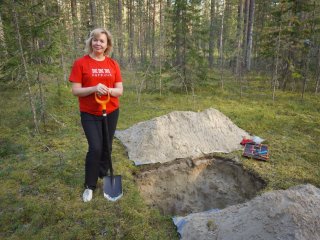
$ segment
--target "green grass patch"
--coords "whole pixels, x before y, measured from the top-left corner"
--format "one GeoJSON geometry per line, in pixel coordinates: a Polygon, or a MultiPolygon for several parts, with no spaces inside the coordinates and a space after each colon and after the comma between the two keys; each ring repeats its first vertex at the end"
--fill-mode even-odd
{"type": "MultiPolygon", "coordinates": [[[[124,148],[117,139],[114,143],[113,157],[116,173],[121,173],[123,179],[124,195],[122,199],[115,203],[104,200],[101,188],[103,183],[99,182],[100,188],[95,191],[93,200],[86,204],[82,202],[81,195],[83,190],[84,168],[84,161],[87,145],[80,123],[77,100],[70,92],[70,86],[61,85],[58,92],[56,84],[47,84],[46,89],[46,108],[45,123],[40,126],[41,135],[33,135],[31,114],[27,96],[23,90],[0,87],[1,97],[0,142],[1,146],[0,155],[0,238],[7,239],[179,239],[170,216],[162,216],[159,211],[147,206],[141,196],[134,180],[134,174],[140,170],[128,158],[124,148]]],[[[270,85],[264,77],[246,79],[246,84],[240,97],[240,84],[226,71],[224,81],[224,89],[221,89],[220,77],[209,75],[210,82],[204,83],[196,87],[194,95],[188,94],[183,90],[172,92],[165,85],[161,93],[157,90],[138,91],[139,75],[131,72],[123,72],[125,91],[121,99],[121,107],[118,129],[125,129],[136,123],[154,118],[173,111],[202,111],[208,108],[215,108],[221,111],[240,127],[250,133],[266,139],[270,148],[271,159],[268,163],[240,157],[241,151],[235,152],[226,156],[236,156],[248,170],[258,173],[268,184],[266,190],[284,189],[297,184],[310,183],[320,187],[320,173],[318,145],[320,141],[320,108],[319,97],[308,93],[301,102],[300,94],[276,91],[276,101],[273,103],[270,85]]]]}

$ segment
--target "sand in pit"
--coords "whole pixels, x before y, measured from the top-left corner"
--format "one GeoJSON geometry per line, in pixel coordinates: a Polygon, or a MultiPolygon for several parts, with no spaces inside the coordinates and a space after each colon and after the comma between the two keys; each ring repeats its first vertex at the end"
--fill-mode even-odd
{"type": "Polygon", "coordinates": [[[155,118],[148,121],[139,123],[123,131],[117,131],[115,135],[124,145],[127,148],[129,159],[134,161],[136,165],[171,161],[178,158],[196,157],[215,152],[223,152],[228,153],[242,148],[240,144],[242,137],[249,137],[249,134],[235,125],[230,119],[216,109],[212,108],[200,113],[184,111],[178,111],[172,112],[166,115],[155,118]]]}
{"type": "Polygon", "coordinates": [[[242,166],[231,160],[211,157],[210,156],[196,159],[179,159],[172,162],[154,166],[150,165],[142,170],[136,178],[137,183],[141,193],[147,203],[158,208],[164,214],[168,214],[172,216],[177,215],[181,216],[195,212],[199,212],[217,208],[221,209],[228,206],[244,202],[254,197],[258,191],[264,187],[264,182],[251,173],[244,170],[242,166]]]}

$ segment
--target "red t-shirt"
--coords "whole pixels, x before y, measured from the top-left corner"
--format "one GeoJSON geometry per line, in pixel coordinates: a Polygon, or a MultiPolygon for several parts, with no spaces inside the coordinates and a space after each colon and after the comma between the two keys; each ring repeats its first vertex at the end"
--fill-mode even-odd
{"type": "MultiPolygon", "coordinates": [[[[122,79],[120,69],[118,63],[114,60],[108,57],[106,57],[104,61],[97,61],[93,59],[88,55],[86,55],[75,61],[70,74],[69,81],[76,83],[81,83],[83,87],[87,87],[96,86],[99,82],[109,87],[113,88],[116,82],[122,82],[122,79]]],[[[79,103],[80,111],[92,114],[99,116],[102,115],[102,109],[101,105],[96,102],[94,94],[91,94],[85,97],[78,97],[79,103]]],[[[107,105],[107,113],[113,112],[115,110],[119,107],[119,101],[118,97],[114,97],[110,96],[110,100],[107,105]]]]}

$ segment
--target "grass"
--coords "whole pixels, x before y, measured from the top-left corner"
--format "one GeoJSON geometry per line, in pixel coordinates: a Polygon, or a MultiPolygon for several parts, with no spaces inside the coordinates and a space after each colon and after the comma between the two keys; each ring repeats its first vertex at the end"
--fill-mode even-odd
{"type": "MultiPolygon", "coordinates": [[[[47,108],[46,126],[41,126],[42,135],[34,135],[32,131],[31,116],[26,95],[23,90],[10,88],[6,85],[1,86],[0,153],[0,239],[179,239],[170,216],[162,216],[157,210],[147,206],[142,198],[134,181],[134,175],[139,169],[128,160],[125,150],[119,141],[115,140],[113,155],[116,172],[123,176],[124,196],[120,201],[113,203],[105,201],[99,188],[94,194],[94,198],[91,202],[84,204],[81,199],[84,170],[84,158],[87,146],[80,124],[77,101],[71,94],[68,86],[62,86],[58,90],[56,85],[47,84],[47,108]]],[[[218,80],[213,77],[211,83],[204,83],[195,89],[195,96],[187,95],[183,92],[164,91],[162,95],[155,91],[141,92],[139,104],[135,85],[139,76],[124,71],[125,92],[121,99],[121,109],[118,129],[125,129],[138,122],[147,120],[174,111],[181,110],[202,111],[211,107],[218,109],[230,118],[235,124],[253,134],[266,139],[271,151],[271,160],[267,163],[241,157],[241,150],[228,155],[237,156],[246,168],[259,174],[268,184],[266,190],[283,189],[299,184],[310,183],[320,187],[320,173],[318,145],[320,141],[320,108],[319,97],[306,93],[304,101],[300,101],[300,95],[292,92],[276,92],[276,101],[272,103],[272,94],[267,84],[263,84],[263,80],[250,79],[240,99],[239,86],[226,74],[225,87],[222,91],[218,80]]]]}

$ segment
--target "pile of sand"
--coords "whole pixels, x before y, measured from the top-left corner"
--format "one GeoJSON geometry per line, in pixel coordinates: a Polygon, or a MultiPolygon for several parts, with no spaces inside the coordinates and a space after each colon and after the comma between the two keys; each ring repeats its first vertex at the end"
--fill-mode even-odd
{"type": "Polygon", "coordinates": [[[309,184],[293,187],[287,190],[281,190],[266,193],[247,202],[239,205],[234,205],[219,211],[213,211],[191,214],[185,217],[178,217],[173,220],[177,226],[182,239],[186,239],[190,240],[194,239],[199,240],[204,239],[227,240],[256,240],[260,239],[269,240],[278,239],[282,240],[287,239],[305,240],[314,239],[320,239],[320,189],[309,184]]]}
{"type": "Polygon", "coordinates": [[[249,137],[249,134],[235,125],[229,118],[217,110],[212,108],[200,113],[186,111],[177,111],[143,122],[141,122],[125,130],[116,132],[116,136],[124,145],[127,148],[129,159],[134,161],[136,165],[171,161],[178,158],[197,157],[210,153],[217,152],[222,152],[226,153],[241,149],[241,145],[239,144],[244,136],[249,137]]]}
{"type": "MultiPolygon", "coordinates": [[[[268,192],[245,203],[229,206],[221,210],[211,210],[204,212],[192,213],[184,217],[175,217],[174,221],[182,239],[195,240],[207,239],[228,240],[253,240],[294,239],[299,240],[320,239],[320,189],[308,184],[299,186],[284,190],[268,192]]],[[[172,161],[178,158],[193,158],[216,152],[229,152],[240,149],[242,137],[249,137],[248,133],[236,126],[224,115],[213,108],[200,113],[190,112],[175,112],[144,122],[139,123],[126,130],[116,132],[116,137],[127,147],[129,158],[137,164],[162,163],[172,161]]],[[[208,161],[198,164],[194,162],[183,161],[168,167],[165,163],[163,168],[158,168],[155,172],[147,171],[140,176],[142,184],[138,184],[140,188],[145,188],[144,193],[157,195],[158,191],[163,195],[183,193],[177,196],[178,200],[189,196],[191,200],[196,194],[205,196],[199,199],[213,198],[210,194],[217,192],[222,193],[217,197],[218,208],[225,191],[232,191],[236,188],[243,189],[238,185],[238,181],[224,181],[230,176],[235,175],[235,179],[239,179],[238,170],[230,171],[229,167],[211,169],[208,161]],[[188,178],[194,178],[196,185],[189,187],[192,182],[188,182],[188,178]],[[156,176],[145,181],[147,174],[156,176]],[[211,173],[218,178],[208,178],[211,173]],[[174,192],[167,191],[169,186],[174,192]],[[191,168],[182,167],[189,164],[191,168]],[[221,181],[220,185],[212,184],[221,181]],[[172,177],[178,173],[177,179],[172,177]],[[198,191],[199,186],[204,188],[198,191]],[[183,188],[185,183],[188,188],[183,188]],[[207,172],[210,168],[213,172],[207,172]]],[[[165,201],[160,203],[161,198],[155,197],[153,204],[164,206],[164,212],[184,212],[192,202],[188,201],[181,208],[181,202],[170,205],[165,201]]],[[[207,209],[204,200],[195,210],[207,209]]],[[[222,201],[228,202],[228,198],[222,201]]]]}

